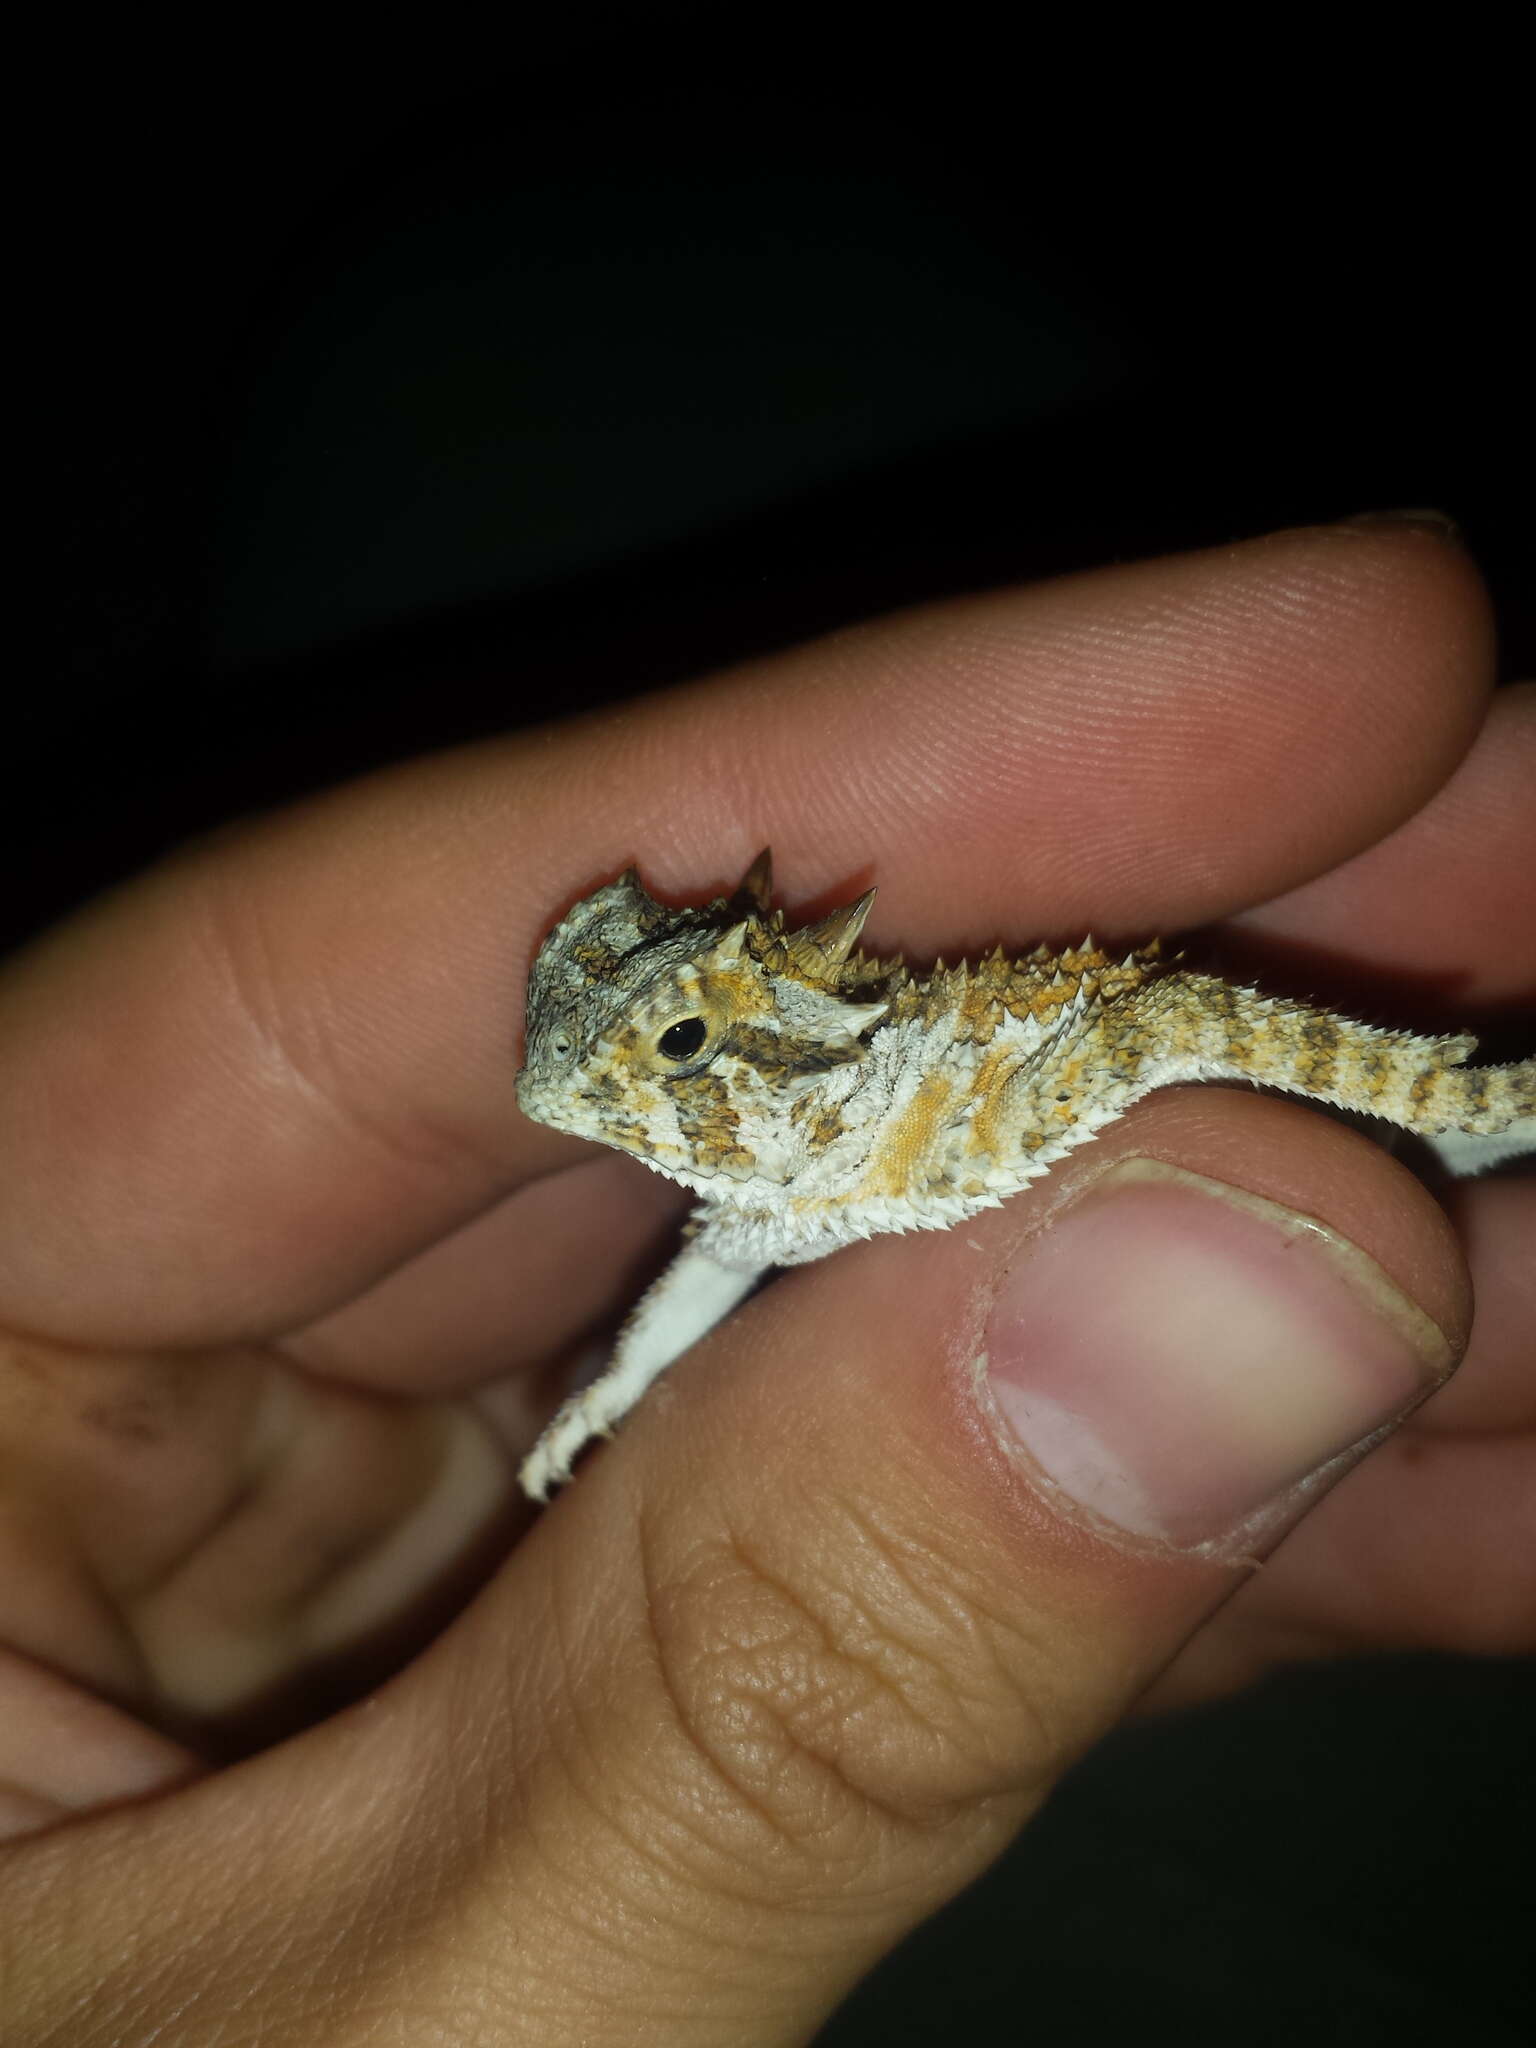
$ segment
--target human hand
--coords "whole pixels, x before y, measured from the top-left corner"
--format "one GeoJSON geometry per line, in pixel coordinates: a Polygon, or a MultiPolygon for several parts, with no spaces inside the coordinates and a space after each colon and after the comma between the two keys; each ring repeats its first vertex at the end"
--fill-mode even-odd
{"type": "Polygon", "coordinates": [[[1476,1184],[1454,1202],[1479,1287],[1478,1331],[1462,1371],[1290,1533],[1261,1574],[1244,1560],[1298,1513],[1296,1486],[1410,1402],[1466,1340],[1467,1274],[1441,1210],[1384,1152],[1303,1107],[1220,1089],[1155,1097],[1029,1196],[951,1233],[877,1241],[780,1279],[683,1361],[434,1643],[364,1702],[212,1773],[198,1749],[275,1693],[353,1664],[519,1530],[510,1472],[555,1396],[550,1379],[621,1306],[676,1220],[675,1193],[634,1166],[521,1122],[511,1093],[522,975],[553,913],[633,857],[653,887],[696,897],[772,841],[786,900],[814,905],[881,881],[871,942],[922,957],[992,942],[1214,924],[1445,988],[1450,1022],[1531,989],[1536,692],[1486,698],[1487,620],[1466,560],[1430,533],[1350,526],[925,610],[585,723],[413,765],[191,851],[14,961],[0,985],[0,1414],[4,1761],[18,1840],[1,1865],[14,2040],[360,2043],[410,2038],[773,2043],[803,2039],[872,1961],[990,1860],[1074,1757],[1140,1697],[1194,1697],[1315,1647],[1529,1648],[1531,1361],[1533,1183],[1476,1184]],[[1006,1413],[1119,1372],[1120,1458],[1178,1543],[1116,1533],[1088,1440],[1067,1477],[1099,1503],[1095,1523],[1016,1454],[970,1371],[1005,1275],[1036,1291],[1006,1413]],[[1106,1180],[1115,1162],[1153,1159],[1321,1220],[1361,1252],[1335,1254],[1185,1183],[1106,1180]],[[1042,1288],[1081,1307],[1067,1327],[1041,1312],[1042,1288]]]}

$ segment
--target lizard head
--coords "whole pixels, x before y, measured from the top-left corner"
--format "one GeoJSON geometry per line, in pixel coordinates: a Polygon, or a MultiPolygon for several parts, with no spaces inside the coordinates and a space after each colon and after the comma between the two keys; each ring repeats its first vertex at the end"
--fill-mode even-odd
{"type": "Polygon", "coordinates": [[[786,1181],[798,1155],[792,1110],[832,1070],[863,1058],[866,1035],[886,1017],[889,991],[904,970],[855,951],[875,891],[794,932],[772,909],[769,856],[762,854],[733,894],[699,907],[671,910],[647,894],[632,869],[575,905],[542,945],[529,980],[525,1064],[518,1078],[519,1105],[530,1118],[629,1152],[663,1173],[704,1191],[728,1182],[786,1181]]]}

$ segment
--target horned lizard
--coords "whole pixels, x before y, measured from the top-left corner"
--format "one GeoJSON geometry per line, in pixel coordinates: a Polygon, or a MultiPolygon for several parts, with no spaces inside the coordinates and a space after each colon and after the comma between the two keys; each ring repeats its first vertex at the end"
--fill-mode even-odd
{"type": "Polygon", "coordinates": [[[770,1267],[803,1263],[880,1232],[944,1228],[1023,1189],[1150,1091],[1174,1083],[1235,1077],[1386,1119],[1434,1142],[1453,1172],[1536,1147],[1536,1058],[1503,1068],[1465,1068],[1474,1038],[1389,1032],[1183,969],[1154,944],[1115,961],[1093,944],[935,969],[926,977],[857,949],[875,891],[796,931],[771,906],[770,860],[762,854],[732,896],[674,911],[651,898],[632,870],[576,904],[545,942],[531,972],[519,1104],[528,1117],[620,1149],[700,1194],[683,1250],[630,1315],[606,1373],[563,1405],[521,1469],[526,1492],[543,1500],[592,1437],[607,1434],[661,1372],[743,1298],[770,1267]]]}

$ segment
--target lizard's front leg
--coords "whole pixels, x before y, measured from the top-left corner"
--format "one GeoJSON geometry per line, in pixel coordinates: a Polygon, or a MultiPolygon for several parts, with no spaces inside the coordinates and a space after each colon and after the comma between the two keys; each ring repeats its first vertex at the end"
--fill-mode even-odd
{"type": "Polygon", "coordinates": [[[689,1243],[640,1300],[623,1327],[608,1367],[594,1383],[564,1402],[520,1468],[520,1482],[528,1496],[540,1501],[568,1478],[577,1455],[595,1437],[608,1434],[664,1370],[734,1308],[754,1286],[766,1268],[724,1265],[698,1242],[689,1243]]]}

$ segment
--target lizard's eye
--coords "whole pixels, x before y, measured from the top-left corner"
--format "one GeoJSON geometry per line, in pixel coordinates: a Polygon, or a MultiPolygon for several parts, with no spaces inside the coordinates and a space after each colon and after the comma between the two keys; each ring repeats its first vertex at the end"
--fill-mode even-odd
{"type": "Polygon", "coordinates": [[[549,1039],[550,1051],[559,1059],[568,1059],[574,1051],[574,1039],[570,1033],[562,1029],[554,1032],[549,1039]]]}
{"type": "Polygon", "coordinates": [[[706,1021],[700,1017],[689,1017],[673,1024],[663,1031],[657,1043],[658,1051],[667,1059],[679,1062],[692,1058],[704,1044],[707,1033],[706,1021]]]}

